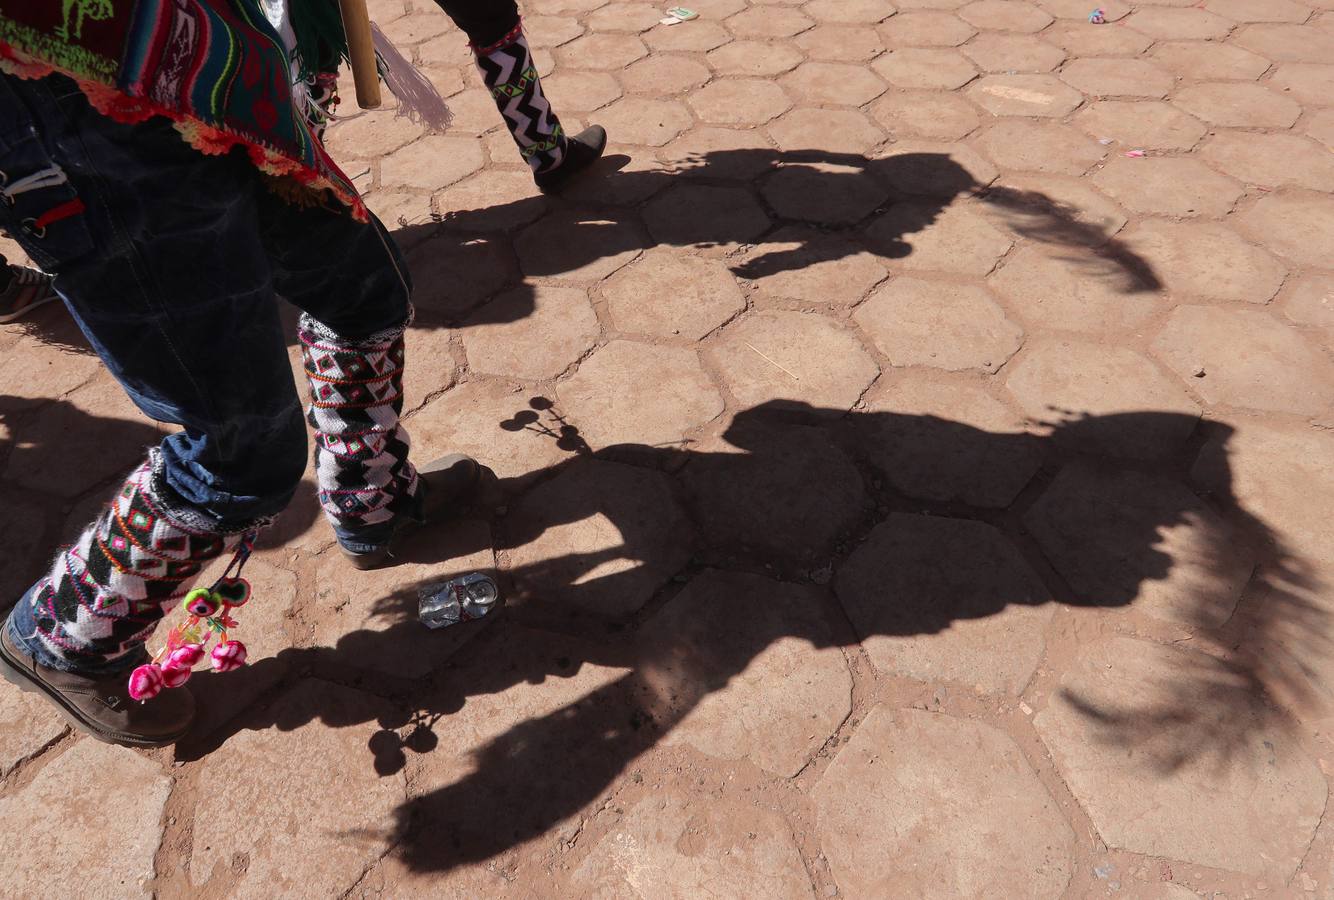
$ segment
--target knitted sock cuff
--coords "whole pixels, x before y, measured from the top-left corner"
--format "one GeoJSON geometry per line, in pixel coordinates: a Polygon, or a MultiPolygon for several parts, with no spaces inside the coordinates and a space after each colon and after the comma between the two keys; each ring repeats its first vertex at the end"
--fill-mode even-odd
{"type": "Polygon", "coordinates": [[[336,346],[340,349],[356,351],[377,349],[403,336],[415,317],[415,309],[409,306],[406,318],[402,324],[383,329],[361,338],[348,338],[306,313],[301,314],[298,325],[299,333],[310,336],[316,340],[336,346]]]}
{"type": "Polygon", "coordinates": [[[505,48],[513,44],[523,35],[522,18],[520,18],[512,29],[499,40],[491,44],[482,47],[470,42],[469,46],[477,56],[484,56],[505,48]]]}

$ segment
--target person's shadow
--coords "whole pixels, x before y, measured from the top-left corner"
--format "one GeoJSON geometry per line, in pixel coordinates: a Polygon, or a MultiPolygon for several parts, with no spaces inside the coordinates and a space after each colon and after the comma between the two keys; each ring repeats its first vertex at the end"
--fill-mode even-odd
{"type": "MultiPolygon", "coordinates": [[[[470,766],[455,780],[401,804],[390,841],[410,869],[434,872],[492,858],[559,825],[602,795],[638,756],[659,743],[708,697],[728,685],[775,642],[798,640],[814,648],[853,646],[882,636],[935,635],[959,623],[1052,604],[1125,608],[1237,646],[1229,658],[1177,673],[1154,699],[1127,698],[1130,709],[1109,710],[1079,695],[1069,698],[1112,741],[1133,750],[1139,735],[1170,732],[1171,753],[1147,752],[1147,761],[1169,770],[1197,756],[1227,756],[1253,739],[1257,728],[1287,725],[1273,698],[1301,693],[1304,682],[1272,658],[1279,644],[1301,664],[1329,652],[1326,615],[1306,598],[1316,585],[1267,527],[1236,504],[1225,469],[1214,474],[1206,500],[1170,475],[1100,455],[1108,434],[1129,432],[1186,439],[1198,425],[1193,417],[1153,411],[1057,420],[1033,431],[992,432],[936,416],[818,409],[790,401],[765,404],[738,414],[715,447],[622,446],[593,450],[550,401],[536,396],[495,427],[557,442],[571,454],[560,464],[498,485],[499,496],[515,495],[495,518],[496,547],[515,561],[500,576],[507,608],[486,620],[454,627],[478,631],[464,651],[436,663],[426,678],[391,678],[366,662],[397,658],[425,641],[416,613],[418,582],[379,598],[374,613],[389,626],[347,633],[332,645],[287,650],[227,679],[269,679],[273,668],[367,686],[397,702],[397,712],[362,711],[312,690],[298,703],[280,702],[290,679],[271,695],[277,699],[178,746],[182,759],[205,756],[242,729],[294,729],[317,719],[333,729],[379,720],[365,758],[340,762],[391,773],[404,767],[409,753],[430,754],[468,699],[577,675],[586,664],[628,670],[549,712],[532,716],[468,751],[470,766]],[[608,546],[576,552],[524,553],[557,529],[603,516],[618,536],[608,546]],[[1159,602],[1153,589],[1180,568],[1209,575],[1206,587],[1159,602]],[[1248,609],[1240,594],[1259,558],[1272,588],[1263,605],[1248,609]],[[1188,546],[1167,540],[1178,529],[1190,530],[1188,546]],[[1023,527],[997,509],[1021,510],[1023,527]]],[[[417,534],[402,561],[440,564],[429,584],[457,574],[447,561],[485,547],[479,531],[443,529],[417,534]]],[[[1217,423],[1211,439],[1225,448],[1229,429],[1217,423]]]]}

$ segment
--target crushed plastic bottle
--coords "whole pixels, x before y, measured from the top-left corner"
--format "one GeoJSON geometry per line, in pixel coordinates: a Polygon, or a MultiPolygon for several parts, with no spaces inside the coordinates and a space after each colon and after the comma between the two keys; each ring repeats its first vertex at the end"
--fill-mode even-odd
{"type": "Polygon", "coordinates": [[[499,597],[498,587],[493,579],[482,573],[470,573],[442,583],[427,585],[419,589],[419,620],[429,628],[438,629],[462,622],[484,617],[498,605],[499,597]]]}

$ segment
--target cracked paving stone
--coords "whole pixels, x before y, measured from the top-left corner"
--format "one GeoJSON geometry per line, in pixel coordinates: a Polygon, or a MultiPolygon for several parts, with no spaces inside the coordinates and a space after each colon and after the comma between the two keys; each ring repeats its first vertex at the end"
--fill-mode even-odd
{"type": "Polygon", "coordinates": [[[0,691],[0,776],[8,775],[20,763],[34,755],[69,731],[69,727],[53,705],[38,694],[20,691],[17,687],[6,684],[0,691]]]}

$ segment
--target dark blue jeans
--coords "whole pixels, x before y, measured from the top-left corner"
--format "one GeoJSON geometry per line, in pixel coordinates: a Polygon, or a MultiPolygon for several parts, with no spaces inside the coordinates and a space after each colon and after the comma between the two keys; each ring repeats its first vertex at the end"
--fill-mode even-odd
{"type": "MultiPolygon", "coordinates": [[[[130,126],[117,123],[95,112],[72,82],[58,75],[28,82],[0,74],[0,223],[41,268],[56,275],[55,286],[94,349],[145,415],[182,426],[160,444],[165,483],[174,504],[207,517],[220,531],[232,531],[282,510],[292,497],[309,460],[305,428],[279,314],[279,296],[304,310],[341,336],[354,340],[403,325],[410,315],[408,274],[398,250],[379,222],[357,223],[341,209],[292,206],[268,190],[266,179],[239,153],[208,157],[188,147],[165,118],[130,126]]],[[[69,440],[96,441],[96,434],[79,434],[69,440]]]]}

